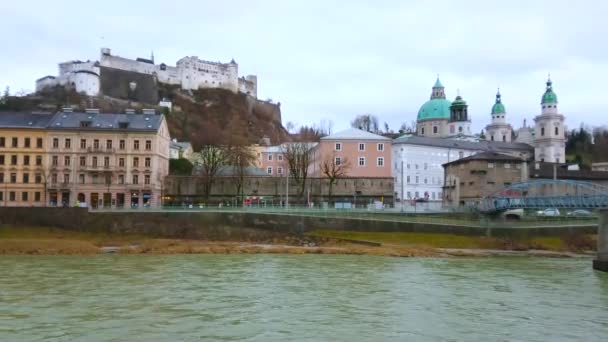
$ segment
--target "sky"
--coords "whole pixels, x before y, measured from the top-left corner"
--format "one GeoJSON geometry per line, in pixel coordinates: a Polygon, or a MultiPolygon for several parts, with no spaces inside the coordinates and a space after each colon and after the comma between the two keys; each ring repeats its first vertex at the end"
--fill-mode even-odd
{"type": "Polygon", "coordinates": [[[283,123],[313,124],[325,119],[334,121],[334,131],[347,128],[355,115],[371,113],[396,130],[403,122],[412,123],[422,103],[428,100],[437,74],[445,87],[448,99],[453,100],[458,90],[469,105],[473,131],[478,132],[490,121],[490,111],[499,87],[507,112],[507,119],[517,129],[526,117],[529,124],[540,111],[540,102],[549,72],[568,128],[578,128],[582,122],[596,126],[606,124],[606,82],[608,78],[608,25],[605,16],[608,11],[608,1],[541,1],[358,1],[321,0],[293,1],[236,0],[228,1],[122,1],[106,0],[102,2],[5,0],[0,4],[1,14],[0,87],[10,86],[12,93],[22,90],[33,90],[36,78],[57,74],[57,63],[73,59],[98,60],[100,47],[110,47],[113,54],[129,58],[148,57],[154,52],[156,62],[173,65],[181,57],[194,55],[206,60],[228,62],[233,57],[239,64],[239,74],[258,74],[258,97],[281,102],[283,123]]]}

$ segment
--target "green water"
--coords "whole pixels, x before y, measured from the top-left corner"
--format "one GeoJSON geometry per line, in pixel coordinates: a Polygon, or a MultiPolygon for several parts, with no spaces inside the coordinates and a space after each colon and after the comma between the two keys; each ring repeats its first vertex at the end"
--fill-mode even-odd
{"type": "Polygon", "coordinates": [[[207,255],[139,256],[101,255],[90,257],[0,257],[0,341],[287,341],[291,340],[332,341],[608,341],[608,275],[592,271],[590,259],[497,258],[475,259],[430,259],[357,256],[293,255],[207,255]]]}

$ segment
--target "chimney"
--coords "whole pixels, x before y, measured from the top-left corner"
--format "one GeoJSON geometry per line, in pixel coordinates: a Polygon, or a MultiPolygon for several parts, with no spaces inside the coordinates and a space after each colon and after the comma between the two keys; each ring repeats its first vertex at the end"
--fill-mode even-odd
{"type": "Polygon", "coordinates": [[[73,112],[73,108],[71,107],[63,107],[62,110],[63,113],[71,113],[73,112]]]}
{"type": "Polygon", "coordinates": [[[125,109],[125,114],[135,114],[135,109],[125,109]]]}
{"type": "Polygon", "coordinates": [[[142,113],[146,115],[154,115],[156,114],[156,110],[155,109],[145,108],[143,110],[142,108],[142,113]]]}
{"type": "Polygon", "coordinates": [[[101,111],[97,108],[89,108],[85,109],[85,112],[89,114],[99,114],[100,112],[101,111]]]}

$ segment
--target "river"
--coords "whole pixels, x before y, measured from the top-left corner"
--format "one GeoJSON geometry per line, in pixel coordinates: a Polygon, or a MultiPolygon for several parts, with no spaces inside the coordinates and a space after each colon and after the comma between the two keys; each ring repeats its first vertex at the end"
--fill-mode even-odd
{"type": "Polygon", "coordinates": [[[590,259],[502,258],[400,258],[361,256],[295,255],[174,255],[170,256],[101,255],[84,257],[48,256],[0,256],[0,341],[279,341],[294,340],[317,341],[560,341],[565,340],[608,341],[608,275],[593,271],[590,259]]]}

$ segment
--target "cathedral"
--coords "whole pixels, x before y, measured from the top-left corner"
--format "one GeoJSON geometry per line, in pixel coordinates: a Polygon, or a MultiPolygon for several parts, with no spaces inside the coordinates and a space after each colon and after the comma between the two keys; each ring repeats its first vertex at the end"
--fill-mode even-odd
{"type": "Polygon", "coordinates": [[[546,88],[541,100],[541,112],[534,119],[534,127],[528,127],[525,120],[523,126],[515,131],[508,121],[506,109],[500,91],[497,92],[495,100],[490,112],[490,123],[486,126],[484,135],[474,135],[471,131],[471,122],[466,101],[458,94],[453,102],[446,99],[445,88],[438,77],[432,88],[430,99],[421,106],[417,116],[416,135],[423,137],[476,141],[485,140],[493,142],[510,143],[523,143],[534,147],[534,160],[539,161],[565,163],[565,139],[566,129],[564,123],[564,115],[559,114],[557,97],[553,89],[552,81],[548,79],[546,83],[546,88]]]}

